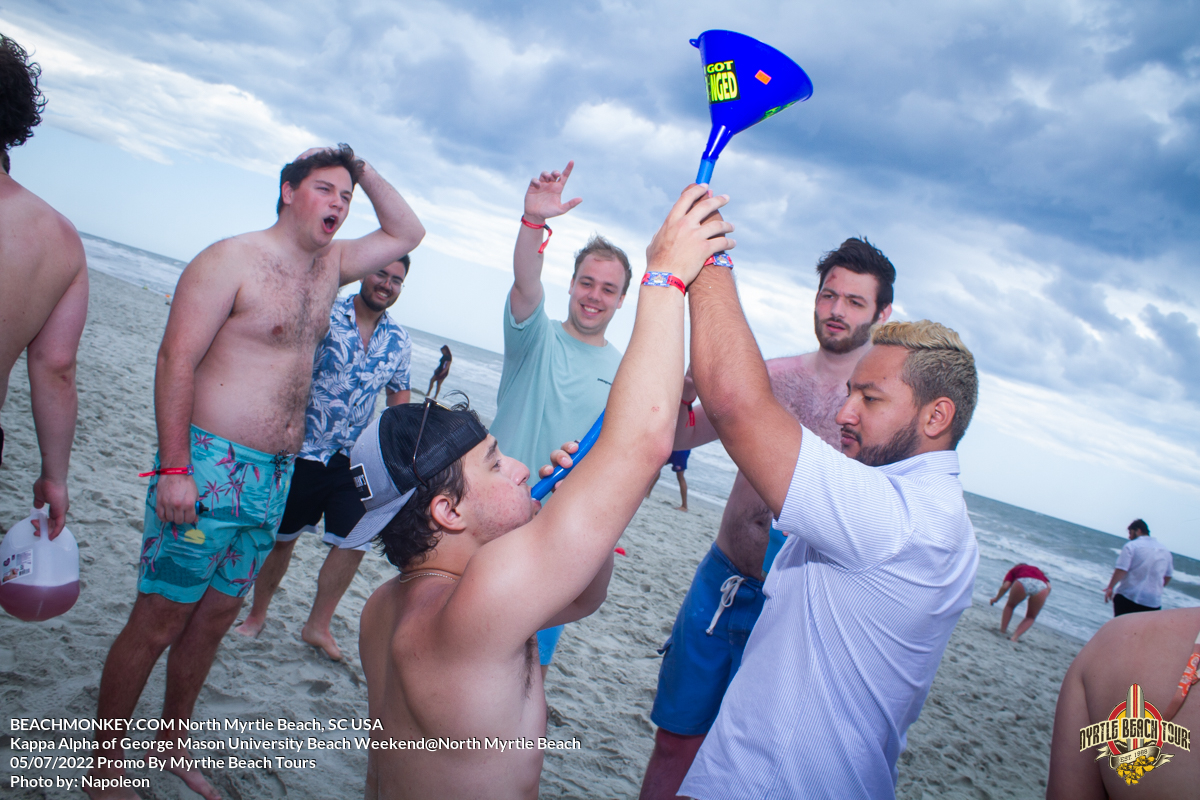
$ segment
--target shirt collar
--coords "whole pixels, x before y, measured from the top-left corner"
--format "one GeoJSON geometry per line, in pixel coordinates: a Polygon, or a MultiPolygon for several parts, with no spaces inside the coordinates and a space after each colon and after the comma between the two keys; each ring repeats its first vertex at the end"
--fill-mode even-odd
{"type": "MultiPolygon", "coordinates": [[[[354,299],[356,295],[352,295],[339,299],[335,304],[335,312],[346,318],[353,328],[357,329],[357,322],[356,313],[354,305],[354,299]]],[[[375,331],[372,336],[372,340],[380,333],[381,329],[385,330],[394,323],[391,319],[389,314],[385,309],[376,325],[375,331]]]]}
{"type": "Polygon", "coordinates": [[[958,475],[960,470],[957,452],[952,450],[942,450],[923,453],[900,461],[878,467],[881,472],[891,475],[904,475],[922,473],[940,473],[954,475],[958,475]]]}

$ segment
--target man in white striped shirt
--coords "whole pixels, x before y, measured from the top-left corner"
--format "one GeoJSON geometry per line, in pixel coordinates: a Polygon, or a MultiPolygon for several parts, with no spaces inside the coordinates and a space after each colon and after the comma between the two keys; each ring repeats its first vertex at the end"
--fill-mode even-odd
{"type": "Polygon", "coordinates": [[[691,287],[692,361],[696,386],[707,413],[733,460],[776,516],[775,526],[789,535],[763,588],[767,599],[716,720],[678,792],[696,798],[893,798],[897,760],[904,747],[907,728],[917,718],[957,619],[970,602],[979,552],[962,495],[955,447],[965,431],[977,400],[975,361],[956,333],[934,322],[891,322],[873,331],[873,347],[858,364],[848,384],[849,397],[839,413],[842,455],[803,427],[774,398],[764,363],[740,308],[730,270],[709,265],[691,287]]]}

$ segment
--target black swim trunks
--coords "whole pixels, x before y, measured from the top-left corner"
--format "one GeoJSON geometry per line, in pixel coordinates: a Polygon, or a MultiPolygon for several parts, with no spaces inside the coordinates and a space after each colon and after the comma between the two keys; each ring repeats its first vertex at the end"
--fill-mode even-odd
{"type": "MultiPolygon", "coordinates": [[[[307,530],[315,533],[317,524],[324,516],[325,524],[324,542],[336,546],[348,535],[365,512],[351,474],[349,456],[339,452],[330,458],[328,465],[305,458],[297,459],[285,510],[275,541],[291,541],[307,530]]],[[[369,549],[369,544],[357,549],[369,549]]]]}

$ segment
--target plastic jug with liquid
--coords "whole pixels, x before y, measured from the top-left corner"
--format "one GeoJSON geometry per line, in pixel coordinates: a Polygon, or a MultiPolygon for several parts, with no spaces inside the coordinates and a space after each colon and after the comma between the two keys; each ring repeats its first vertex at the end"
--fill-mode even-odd
{"type": "Polygon", "coordinates": [[[48,530],[47,509],[31,509],[29,517],[15,524],[0,543],[0,607],[17,618],[27,621],[43,621],[63,614],[74,605],[79,595],[79,556],[77,543],[67,527],[52,542],[46,534],[36,535],[34,520],[38,520],[41,531],[48,530]]]}

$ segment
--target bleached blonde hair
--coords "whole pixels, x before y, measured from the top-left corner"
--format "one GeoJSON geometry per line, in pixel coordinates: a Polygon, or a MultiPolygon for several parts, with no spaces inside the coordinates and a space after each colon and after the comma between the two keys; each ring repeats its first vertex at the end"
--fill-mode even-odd
{"type": "Polygon", "coordinates": [[[977,403],[978,387],[978,376],[973,356],[956,332],[938,323],[927,320],[914,321],[894,321],[878,326],[872,330],[872,344],[877,345],[899,346],[908,351],[900,379],[913,390],[915,404],[919,408],[942,396],[954,402],[955,412],[951,427],[951,447],[955,447],[966,431],[977,403]]]}

